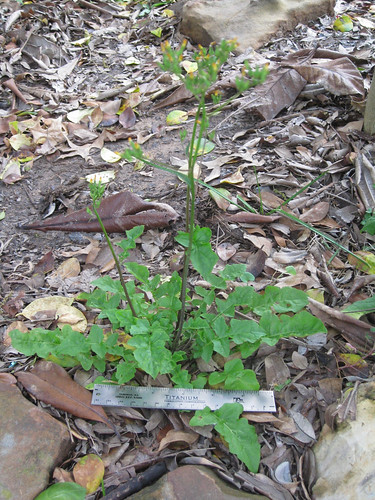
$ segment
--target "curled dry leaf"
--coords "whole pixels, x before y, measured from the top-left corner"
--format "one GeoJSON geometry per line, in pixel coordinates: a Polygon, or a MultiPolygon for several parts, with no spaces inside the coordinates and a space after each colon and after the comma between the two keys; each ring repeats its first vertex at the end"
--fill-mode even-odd
{"type": "Polygon", "coordinates": [[[105,423],[109,426],[113,427],[102,407],[95,405],[91,405],[91,392],[73,381],[64,369],[57,364],[47,361],[38,361],[30,372],[18,372],[16,376],[18,380],[25,388],[30,393],[38,399],[44,402],[62,410],[84,419],[93,420],[105,423]]]}
{"type": "Polygon", "coordinates": [[[249,212],[239,212],[239,213],[227,216],[227,220],[231,222],[245,223],[252,224],[259,224],[270,223],[280,219],[280,215],[276,215],[270,216],[257,214],[249,212]]]}
{"type": "Polygon", "coordinates": [[[39,320],[44,317],[55,319],[56,312],[59,307],[66,306],[70,306],[75,298],[64,297],[58,296],[52,296],[48,297],[37,299],[32,302],[22,310],[21,314],[26,318],[30,320],[39,320]]]}
{"type": "Polygon", "coordinates": [[[354,318],[309,298],[309,308],[313,315],[319,318],[325,323],[339,331],[344,338],[352,345],[359,350],[366,353],[372,349],[375,341],[375,335],[370,324],[354,318]]]}
{"type": "Polygon", "coordinates": [[[178,449],[184,449],[188,448],[198,440],[199,436],[197,433],[190,431],[183,431],[171,429],[166,435],[160,442],[159,448],[159,452],[165,448],[178,449]]]}
{"type": "MultiPolygon", "coordinates": [[[[177,219],[178,215],[176,211],[170,206],[166,204],[147,202],[137,195],[127,191],[123,191],[103,199],[98,212],[108,233],[115,232],[120,233],[140,225],[144,225],[146,229],[165,227],[177,219]]],[[[22,229],[31,229],[45,231],[51,230],[75,232],[77,231],[90,232],[101,232],[100,226],[95,217],[88,214],[86,208],[67,215],[62,215],[45,220],[41,222],[36,222],[22,226],[22,229]]]]}
{"type": "Polygon", "coordinates": [[[72,306],[68,306],[64,305],[57,308],[56,312],[56,316],[58,320],[57,325],[59,328],[63,328],[63,326],[68,325],[72,327],[75,331],[83,333],[87,327],[87,321],[85,315],[78,309],[72,306]]]}

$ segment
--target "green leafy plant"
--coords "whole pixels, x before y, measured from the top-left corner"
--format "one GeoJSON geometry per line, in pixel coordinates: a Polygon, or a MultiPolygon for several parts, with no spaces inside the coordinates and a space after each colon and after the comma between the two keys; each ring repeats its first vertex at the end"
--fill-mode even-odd
{"type": "Polygon", "coordinates": [[[363,219],[362,222],[363,228],[362,226],[361,232],[366,232],[371,235],[375,235],[375,212],[372,210],[367,210],[363,219]]]}
{"type": "MultiPolygon", "coordinates": [[[[267,287],[263,294],[257,293],[251,285],[254,276],[247,272],[245,264],[226,265],[221,271],[214,271],[218,258],[211,246],[211,229],[195,225],[195,190],[194,167],[207,137],[209,118],[206,108],[206,94],[234,46],[233,42],[223,42],[217,46],[199,50],[195,56],[198,68],[196,74],[183,75],[180,65],[184,45],[174,52],[168,44],[164,45],[164,58],[162,67],[177,74],[198,100],[198,108],[194,122],[192,136],[187,147],[188,163],[188,175],[176,173],[187,184],[186,215],[186,230],[177,233],[176,242],[184,248],[184,264],[181,276],[176,272],[167,277],[159,275],[151,276],[147,267],[134,262],[125,261],[144,227],[136,227],[126,232],[126,238],[116,244],[123,250],[118,257],[97,211],[105,190],[101,184],[90,184],[90,191],[93,203],[90,213],[98,219],[116,264],[119,279],[104,276],[92,282],[95,288],[91,293],[82,293],[76,298],[85,302],[88,309],[100,309],[96,322],[86,336],[67,326],[50,331],[39,328],[25,334],[17,330],[11,331],[12,345],[23,353],[53,360],[66,367],[80,365],[86,370],[94,366],[99,372],[111,374],[111,381],[122,384],[132,381],[137,371],[142,371],[154,379],[160,374],[166,374],[176,387],[194,388],[213,387],[238,390],[258,390],[259,386],[254,372],[246,367],[246,360],[264,343],[274,345],[282,338],[292,336],[301,337],[326,331],[321,321],[305,310],[309,300],[303,291],[291,288],[267,287]],[[197,361],[200,357],[208,364],[216,353],[226,358],[233,355],[237,358],[226,362],[223,369],[209,374],[199,373],[197,361]],[[188,275],[192,270],[202,277],[207,286],[188,287],[188,275]],[[125,277],[125,268],[129,277],[125,277]]],[[[245,418],[240,418],[243,408],[239,403],[225,405],[213,412],[208,408],[196,413],[191,421],[192,425],[213,425],[233,452],[254,472],[258,470],[260,449],[255,430],[245,418]]],[[[252,70],[246,65],[243,78],[237,79],[239,92],[264,80],[267,70],[252,70]]],[[[137,144],[131,143],[123,157],[140,159],[159,168],[174,172],[170,167],[158,164],[147,158],[137,144]]]]}

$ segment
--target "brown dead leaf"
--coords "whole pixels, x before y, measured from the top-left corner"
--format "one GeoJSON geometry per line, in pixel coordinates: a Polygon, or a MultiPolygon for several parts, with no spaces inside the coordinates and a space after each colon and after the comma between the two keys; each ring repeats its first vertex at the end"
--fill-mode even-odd
{"type": "Polygon", "coordinates": [[[62,263],[50,277],[59,277],[62,279],[64,279],[78,276],[80,272],[80,264],[77,258],[73,257],[71,257],[62,263]]]}
{"type": "Polygon", "coordinates": [[[12,374],[8,373],[0,373],[0,384],[12,385],[17,383],[17,380],[12,374]]]}
{"type": "Polygon", "coordinates": [[[2,344],[6,347],[10,347],[12,344],[9,334],[12,330],[17,329],[23,333],[29,332],[28,331],[28,329],[26,325],[21,321],[15,321],[8,325],[6,329],[5,334],[2,340],[2,344]]]}
{"type": "Polygon", "coordinates": [[[302,76],[294,69],[279,68],[276,70],[271,70],[264,84],[260,85],[247,97],[242,100],[244,104],[244,108],[248,111],[252,112],[256,111],[266,120],[272,119],[282,110],[292,105],[306,84],[306,79],[302,76]]]}
{"type": "Polygon", "coordinates": [[[329,203],[327,202],[320,202],[315,205],[302,214],[299,218],[301,220],[305,222],[310,223],[318,222],[325,218],[328,213],[329,209],[329,203]]]}
{"type": "Polygon", "coordinates": [[[286,382],[287,379],[290,378],[290,373],[289,369],[283,360],[279,355],[275,354],[271,354],[265,358],[265,366],[266,378],[268,387],[272,387],[276,385],[280,385],[286,382]]]}
{"type": "Polygon", "coordinates": [[[306,357],[301,354],[297,351],[293,351],[292,355],[292,359],[293,367],[298,369],[301,370],[305,370],[308,366],[308,361],[306,357]]]}
{"type": "Polygon", "coordinates": [[[101,406],[91,405],[91,392],[73,381],[67,373],[65,369],[54,363],[47,361],[38,361],[30,372],[17,372],[16,377],[29,393],[44,402],[62,410],[84,419],[93,420],[105,423],[110,427],[113,428],[112,424],[101,406]]]}
{"type": "Polygon", "coordinates": [[[325,402],[329,405],[336,402],[341,396],[342,384],[342,379],[338,378],[326,378],[322,379],[318,382],[319,388],[319,392],[323,395],[325,402]]]}
{"type": "Polygon", "coordinates": [[[228,242],[225,242],[217,246],[216,251],[220,259],[226,262],[236,254],[237,250],[232,244],[228,242]]]}
{"type": "Polygon", "coordinates": [[[259,224],[270,223],[280,219],[280,215],[274,215],[270,216],[257,214],[249,212],[239,212],[233,215],[229,215],[226,217],[228,221],[233,222],[252,224],[259,224]]]}
{"type": "MultiPolygon", "coordinates": [[[[128,191],[124,191],[103,199],[98,211],[105,227],[108,232],[123,232],[136,226],[144,225],[145,229],[165,227],[177,219],[178,214],[170,205],[159,203],[145,202],[141,197],[128,191]]],[[[45,220],[41,222],[36,222],[22,226],[22,229],[31,229],[45,231],[51,230],[66,231],[101,232],[101,228],[95,217],[87,213],[86,208],[67,215],[62,215],[45,220]]]]}
{"type": "Polygon", "coordinates": [[[350,61],[347,57],[342,57],[337,59],[320,62],[316,64],[311,64],[293,65],[293,67],[304,79],[310,83],[319,83],[328,91],[335,95],[346,95],[357,94],[364,95],[364,87],[363,78],[361,74],[354,63],[350,61]]]}
{"type": "Polygon", "coordinates": [[[375,333],[371,331],[372,329],[371,325],[360,320],[358,320],[341,312],[336,309],[331,308],[314,300],[309,297],[309,307],[311,312],[325,323],[339,331],[342,336],[351,344],[360,351],[367,353],[373,348],[375,341],[375,333]]]}
{"type": "Polygon", "coordinates": [[[66,470],[59,467],[56,467],[53,472],[53,479],[54,479],[58,482],[74,482],[73,475],[71,471],[66,471],[66,470]]]}
{"type": "Polygon", "coordinates": [[[157,104],[155,105],[153,109],[156,110],[164,107],[171,106],[175,105],[175,104],[183,102],[193,97],[193,94],[182,84],[175,90],[166,98],[162,100],[157,104]]]}
{"type": "Polygon", "coordinates": [[[131,107],[128,107],[120,114],[119,119],[119,123],[126,129],[131,128],[135,125],[136,121],[136,116],[134,112],[131,107]]]}
{"type": "Polygon", "coordinates": [[[327,263],[335,269],[345,269],[345,263],[335,255],[334,257],[332,252],[328,250],[324,250],[323,252],[323,256],[327,263]]]}
{"type": "Polygon", "coordinates": [[[238,252],[233,259],[232,257],[232,262],[238,263],[242,264],[245,263],[247,272],[251,273],[255,278],[259,276],[263,271],[265,264],[265,262],[268,254],[261,249],[259,249],[255,254],[250,252],[238,252]]]}
{"type": "Polygon", "coordinates": [[[11,299],[2,304],[2,310],[7,313],[8,316],[13,318],[14,317],[22,310],[24,303],[23,299],[25,295],[25,291],[21,290],[20,290],[16,296],[11,298],[11,299]]]}
{"type": "Polygon", "coordinates": [[[158,451],[161,451],[166,448],[175,449],[179,450],[188,448],[198,440],[199,436],[197,433],[190,431],[186,431],[172,429],[167,432],[166,436],[162,439],[161,439],[158,451]]]}

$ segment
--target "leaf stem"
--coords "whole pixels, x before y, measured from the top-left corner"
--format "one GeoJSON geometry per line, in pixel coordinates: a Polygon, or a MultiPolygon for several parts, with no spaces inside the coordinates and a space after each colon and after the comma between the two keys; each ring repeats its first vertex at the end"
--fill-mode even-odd
{"type": "Polygon", "coordinates": [[[188,167],[187,199],[186,202],[186,231],[189,235],[188,245],[184,252],[184,262],[182,274],[182,282],[180,298],[181,302],[181,308],[179,312],[178,322],[176,331],[172,346],[172,349],[175,350],[181,337],[185,318],[186,304],[186,294],[188,273],[193,242],[194,232],[195,204],[195,186],[194,169],[199,151],[200,145],[203,135],[206,117],[205,102],[205,97],[202,93],[195,118],[189,150],[188,167]],[[197,135],[198,126],[199,127],[198,138],[197,135]],[[196,136],[197,138],[195,143],[196,136]]]}
{"type": "Polygon", "coordinates": [[[95,205],[93,202],[93,211],[99,223],[108,245],[115,262],[116,267],[119,274],[120,281],[126,297],[128,303],[132,313],[134,317],[137,317],[135,310],[128,292],[121,268],[121,265],[115,252],[111,241],[95,205]]]}

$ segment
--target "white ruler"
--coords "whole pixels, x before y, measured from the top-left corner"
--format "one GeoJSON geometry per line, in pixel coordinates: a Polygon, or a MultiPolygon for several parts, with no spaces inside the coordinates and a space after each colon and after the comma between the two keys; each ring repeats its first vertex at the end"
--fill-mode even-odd
{"type": "Polygon", "coordinates": [[[262,412],[274,412],[276,409],[273,391],[236,391],[200,389],[167,388],[155,387],[146,387],[119,385],[96,384],[94,387],[92,398],[92,405],[127,407],[169,409],[188,410],[197,410],[202,409],[207,406],[212,410],[219,409],[224,403],[241,403],[245,411],[262,412]]]}

